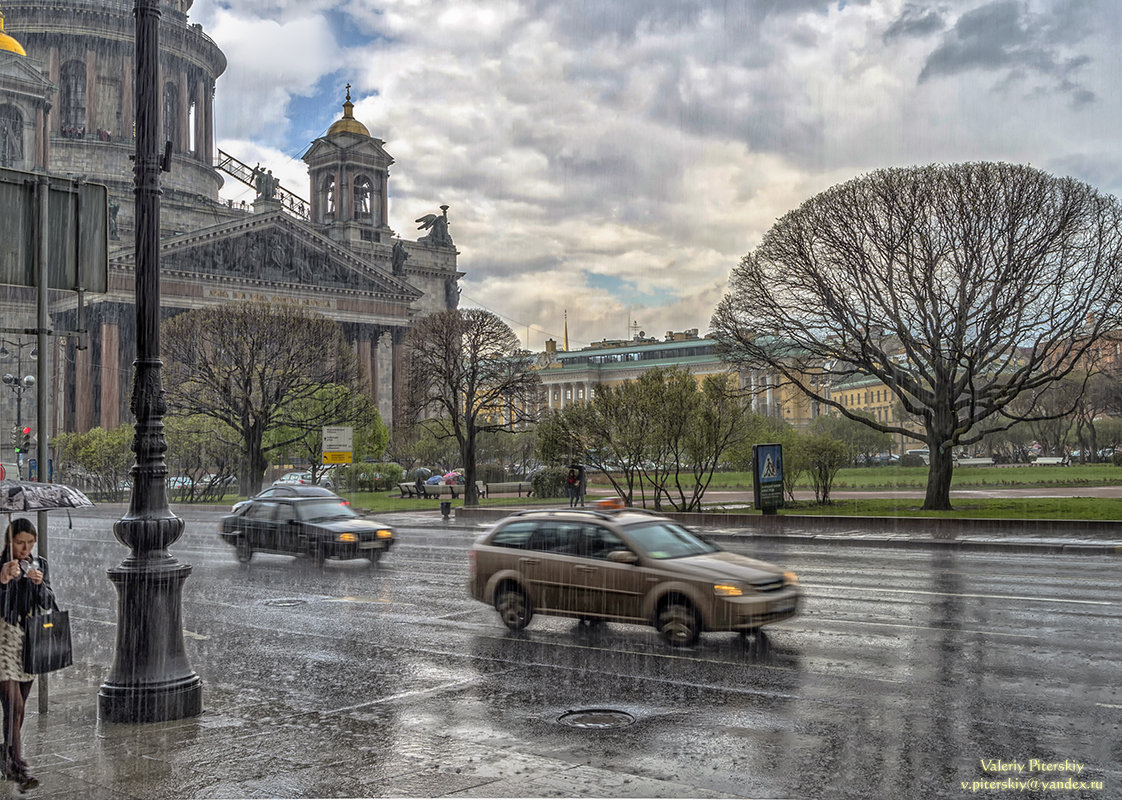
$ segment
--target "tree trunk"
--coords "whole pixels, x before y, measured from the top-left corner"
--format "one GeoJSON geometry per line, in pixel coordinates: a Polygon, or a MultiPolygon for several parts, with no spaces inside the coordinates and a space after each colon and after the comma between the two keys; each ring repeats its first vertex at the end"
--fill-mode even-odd
{"type": "Polygon", "coordinates": [[[949,448],[936,447],[929,447],[930,453],[929,475],[924,503],[922,510],[952,510],[949,497],[953,466],[953,459],[949,448]]]}
{"type": "Polygon", "coordinates": [[[239,478],[242,491],[246,497],[252,497],[261,490],[264,476],[268,466],[267,460],[262,449],[263,433],[256,428],[252,428],[246,432],[246,453],[239,478]]]}
{"type": "Polygon", "coordinates": [[[461,453],[463,463],[465,483],[464,490],[464,504],[468,506],[478,505],[478,493],[476,483],[476,449],[475,438],[471,430],[462,442],[461,453]]]}

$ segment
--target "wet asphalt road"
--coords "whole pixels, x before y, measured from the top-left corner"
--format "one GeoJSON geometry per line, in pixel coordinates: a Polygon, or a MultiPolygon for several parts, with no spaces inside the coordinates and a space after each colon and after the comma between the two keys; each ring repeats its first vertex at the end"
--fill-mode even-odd
{"type": "MultiPolygon", "coordinates": [[[[466,597],[467,549],[474,534],[439,527],[399,530],[399,543],[380,565],[331,561],[322,572],[290,557],[257,555],[247,569],[215,535],[219,513],[183,509],[188,531],[172,552],[195,569],[184,590],[183,618],[188,655],[204,683],[204,701],[247,706],[273,741],[260,770],[284,775],[274,796],[310,796],[313,776],[329,768],[356,774],[352,788],[345,781],[332,796],[496,796],[496,785],[480,781],[493,774],[522,781],[518,796],[955,797],[1006,793],[974,782],[1005,779],[1098,782],[1103,786],[1031,792],[1037,797],[1122,797],[1122,578],[1112,557],[971,554],[826,545],[724,545],[798,571],[808,599],[803,616],[770,628],[767,637],[746,644],[733,634],[708,634],[691,650],[670,650],[649,627],[615,625],[589,630],[572,621],[537,617],[523,634],[508,634],[493,611],[466,597]],[[607,730],[574,729],[557,721],[568,709],[613,708],[635,716],[633,725],[607,730]],[[434,754],[453,767],[426,775],[408,767],[431,762],[434,754]],[[1023,772],[1000,772],[981,763],[996,760],[1023,763],[1023,772]],[[1081,763],[1081,774],[1041,769],[1081,763]]],[[[127,554],[110,530],[120,510],[98,509],[74,517],[74,530],[52,515],[50,552],[55,589],[74,617],[76,666],[52,680],[87,681],[95,689],[111,665],[117,598],[104,573],[127,554]]],[[[201,747],[183,759],[224,758],[201,747]]]]}

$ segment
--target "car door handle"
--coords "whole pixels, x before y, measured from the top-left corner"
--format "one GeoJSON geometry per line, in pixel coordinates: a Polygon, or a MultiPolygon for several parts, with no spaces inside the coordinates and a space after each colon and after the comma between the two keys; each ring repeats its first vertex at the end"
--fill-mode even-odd
{"type": "Polygon", "coordinates": [[[574,568],[577,572],[589,573],[593,573],[597,572],[597,568],[590,566],[581,566],[579,565],[574,568]]]}
{"type": "Polygon", "coordinates": [[[539,559],[523,558],[519,560],[519,564],[531,565],[535,565],[539,563],[539,559]]]}

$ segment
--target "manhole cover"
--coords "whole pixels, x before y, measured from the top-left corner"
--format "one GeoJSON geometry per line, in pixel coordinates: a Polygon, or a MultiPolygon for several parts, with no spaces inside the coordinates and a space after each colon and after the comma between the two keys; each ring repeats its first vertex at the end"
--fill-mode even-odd
{"type": "Polygon", "coordinates": [[[281,598],[279,599],[272,599],[263,601],[263,605],[282,607],[289,607],[298,606],[306,603],[306,601],[301,599],[290,599],[281,598]]]}
{"type": "Polygon", "coordinates": [[[624,727],[633,723],[635,719],[632,715],[622,711],[607,709],[569,710],[558,718],[560,723],[574,727],[590,729],[600,729],[624,727]]]}

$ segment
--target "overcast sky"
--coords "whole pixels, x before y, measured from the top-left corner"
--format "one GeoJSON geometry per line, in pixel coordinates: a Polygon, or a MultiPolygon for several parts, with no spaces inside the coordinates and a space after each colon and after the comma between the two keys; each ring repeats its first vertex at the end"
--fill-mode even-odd
{"type": "MultiPolygon", "coordinates": [[[[1122,188],[1122,162],[1118,146],[1121,4],[1115,0],[496,0],[196,0],[189,15],[221,46],[230,63],[217,88],[218,145],[249,163],[263,162],[299,195],[308,195],[306,171],[298,156],[340,116],[345,84],[351,82],[355,113],[396,159],[390,175],[390,225],[400,237],[417,239],[415,219],[446,204],[463,272],[461,305],[484,307],[504,317],[532,350],[541,350],[546,337],[563,341],[563,313],[568,310],[569,349],[628,336],[629,318],[650,336],[697,327],[704,334],[732,267],[757,244],[775,219],[824,188],[880,167],[974,160],[1021,162],[1081,179],[1117,196],[1122,188]]],[[[229,186],[223,196],[252,200],[252,191],[229,186]]]]}

